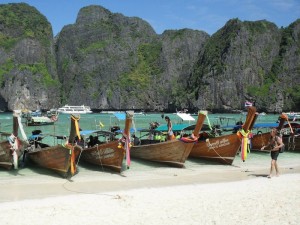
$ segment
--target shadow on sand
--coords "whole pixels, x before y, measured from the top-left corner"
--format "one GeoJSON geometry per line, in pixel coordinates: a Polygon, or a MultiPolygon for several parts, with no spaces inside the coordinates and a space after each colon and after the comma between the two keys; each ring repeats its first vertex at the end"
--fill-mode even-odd
{"type": "Polygon", "coordinates": [[[261,177],[263,177],[267,178],[268,176],[268,174],[250,174],[247,176],[261,177]]]}

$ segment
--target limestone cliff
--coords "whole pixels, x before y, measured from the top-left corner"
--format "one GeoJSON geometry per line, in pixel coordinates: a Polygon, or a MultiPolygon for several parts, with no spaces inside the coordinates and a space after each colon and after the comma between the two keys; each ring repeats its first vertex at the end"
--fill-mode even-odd
{"type": "Polygon", "coordinates": [[[113,13],[100,6],[89,6],[81,9],[74,24],[66,25],[54,39],[51,25],[44,16],[31,6],[23,3],[0,5],[0,106],[0,110],[25,109],[47,109],[67,104],[77,105],[82,104],[88,105],[95,109],[143,109],[152,111],[173,110],[185,108],[192,110],[207,109],[214,111],[243,110],[245,100],[255,101],[259,111],[276,112],[293,110],[300,111],[300,39],[300,19],[285,28],[279,28],[273,23],[265,20],[252,22],[235,19],[229,20],[221,29],[211,36],[203,31],[186,29],[178,30],[167,30],[160,35],[156,34],[152,27],[145,21],[136,17],[127,17],[118,13],[113,13]]]}
{"type": "Polygon", "coordinates": [[[212,36],[207,42],[202,53],[191,74],[189,86],[190,91],[194,96],[192,102],[196,108],[207,108],[213,110],[217,109],[225,111],[236,109],[243,109],[244,101],[249,100],[255,102],[257,107],[261,110],[272,112],[280,112],[283,110],[290,110],[293,108],[299,108],[296,103],[299,99],[299,78],[299,66],[299,37],[299,23],[295,23],[292,28],[278,29],[276,25],[267,21],[243,22],[237,19],[229,20],[226,25],[212,36]],[[287,45],[285,39],[289,39],[290,43],[287,45]]]}
{"type": "Polygon", "coordinates": [[[29,109],[33,110],[41,108],[50,108],[56,105],[59,100],[59,83],[57,78],[52,29],[51,25],[43,15],[39,13],[36,9],[26,4],[23,3],[19,4],[14,4],[0,5],[0,79],[1,85],[0,96],[1,94],[0,102],[1,110],[25,109],[29,109]]]}

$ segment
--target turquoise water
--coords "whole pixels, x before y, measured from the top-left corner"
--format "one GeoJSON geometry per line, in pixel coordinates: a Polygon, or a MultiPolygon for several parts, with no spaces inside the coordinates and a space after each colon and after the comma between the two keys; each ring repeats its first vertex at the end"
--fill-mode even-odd
{"type": "MultiPolygon", "coordinates": [[[[120,121],[112,114],[107,114],[93,113],[91,114],[82,114],[80,117],[80,128],[83,130],[95,129],[99,129],[100,121],[104,126],[102,129],[106,130],[113,126],[117,125],[124,129],[125,124],[124,121],[120,121]]],[[[43,133],[47,133],[57,135],[68,135],[70,127],[70,115],[64,114],[60,114],[58,120],[55,125],[45,126],[26,126],[24,117],[22,121],[25,133],[30,136],[32,131],[36,129],[40,129],[43,133]]],[[[212,125],[216,124],[227,125],[231,125],[235,124],[239,120],[245,121],[245,115],[239,114],[210,114],[206,123],[210,123],[212,125]]],[[[157,122],[161,124],[165,124],[165,120],[162,118],[162,114],[157,113],[158,114],[135,114],[132,127],[135,128],[148,128],[150,122],[157,122]]],[[[12,132],[12,113],[0,113],[0,132],[12,132]]],[[[279,115],[275,114],[271,114],[269,115],[259,116],[256,122],[276,122],[279,115]]],[[[183,121],[175,114],[163,114],[165,116],[169,116],[173,124],[190,123],[187,121],[183,121]]],[[[192,117],[196,119],[196,115],[192,117]]],[[[194,122],[189,122],[192,124],[194,122]]]]}
{"type": "MultiPolygon", "coordinates": [[[[223,168],[238,167],[242,168],[246,166],[258,166],[264,168],[269,168],[270,157],[268,153],[263,153],[251,152],[246,162],[242,162],[239,156],[236,157],[232,166],[220,165],[216,163],[200,160],[188,159],[185,164],[185,168],[190,170],[197,169],[200,167],[205,167],[206,169],[215,168],[223,168]]],[[[93,114],[80,115],[80,128],[84,130],[89,129],[99,129],[100,122],[105,126],[101,129],[107,130],[112,126],[118,125],[122,129],[125,125],[125,121],[119,121],[111,114],[107,114],[93,113],[93,114]]],[[[61,114],[55,125],[30,127],[25,125],[25,119],[22,118],[24,130],[27,136],[30,136],[33,130],[40,129],[44,134],[64,135],[68,135],[70,127],[70,115],[65,114],[61,114]]],[[[16,171],[7,171],[4,169],[0,168],[0,177],[13,177],[22,174],[22,176],[37,176],[40,174],[45,174],[53,176],[58,176],[54,172],[33,166],[35,165],[29,165],[16,171]]],[[[162,117],[162,114],[156,113],[158,114],[135,114],[132,127],[137,128],[148,128],[150,122],[158,122],[165,125],[165,121],[162,117]]],[[[212,114],[208,116],[210,124],[234,125],[239,120],[245,121],[245,115],[239,114],[212,114]]],[[[132,159],[130,170],[130,174],[136,171],[150,171],[154,168],[168,168],[168,166],[161,164],[132,159]]],[[[285,165],[292,167],[299,164],[300,154],[296,153],[286,152],[280,155],[280,161],[285,165]]],[[[12,133],[12,113],[0,113],[0,128],[1,132],[12,133]]],[[[80,171],[78,175],[86,173],[90,171],[102,171],[114,173],[106,169],[80,163],[78,167],[80,171]]],[[[274,123],[280,115],[272,114],[271,115],[258,116],[257,122],[261,123],[266,122],[274,123]]],[[[175,114],[164,114],[164,116],[169,116],[174,124],[184,122],[175,114]]],[[[19,131],[19,137],[21,137],[21,133],[19,131]]],[[[47,141],[51,144],[51,140],[47,141]]],[[[53,144],[57,144],[53,141],[52,139],[53,144]]]]}

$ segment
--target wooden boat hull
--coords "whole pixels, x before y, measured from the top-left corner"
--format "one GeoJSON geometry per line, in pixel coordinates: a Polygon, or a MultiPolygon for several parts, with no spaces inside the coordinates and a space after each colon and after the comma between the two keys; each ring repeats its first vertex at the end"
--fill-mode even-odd
{"type": "MultiPolygon", "coordinates": [[[[267,145],[269,141],[271,136],[270,133],[271,132],[266,132],[268,133],[259,133],[254,135],[251,139],[251,150],[257,151],[261,151],[260,150],[262,147],[267,145]]],[[[269,150],[271,149],[265,148],[265,150],[269,150]]]]}
{"type": "MultiPolygon", "coordinates": [[[[71,157],[72,157],[70,149],[61,145],[55,145],[57,146],[52,146],[41,148],[37,148],[36,147],[34,151],[28,151],[30,152],[26,153],[28,158],[33,162],[39,166],[43,168],[49,169],[54,171],[65,177],[69,174],[71,166],[71,157]]],[[[74,146],[74,149],[75,159],[77,159],[82,149],[78,146],[74,146]]],[[[75,166],[76,169],[76,163],[74,166],[75,166]]]]}
{"type": "Polygon", "coordinates": [[[290,135],[292,136],[283,136],[283,142],[285,145],[285,151],[294,152],[300,152],[300,135],[294,135],[296,136],[290,135]]]}
{"type": "Polygon", "coordinates": [[[198,158],[219,162],[219,163],[231,165],[233,162],[239,150],[241,145],[241,141],[239,137],[235,134],[228,134],[230,135],[225,135],[218,137],[210,138],[203,141],[200,141],[196,142],[192,149],[190,154],[189,157],[198,158]]]}
{"type": "Polygon", "coordinates": [[[195,143],[186,143],[182,141],[176,139],[174,140],[173,140],[162,142],[147,144],[143,145],[132,146],[130,150],[130,154],[132,158],[137,158],[152,161],[169,164],[170,165],[181,168],[183,167],[186,160],[189,155],[194,144],[195,143]]]}
{"type": "MultiPolygon", "coordinates": [[[[0,167],[2,167],[9,170],[12,169],[13,165],[13,157],[10,143],[8,142],[10,141],[1,141],[0,144],[0,167]]],[[[18,150],[17,151],[18,158],[23,154],[24,150],[27,145],[25,142],[18,140],[20,145],[18,150]]]]}
{"type": "Polygon", "coordinates": [[[97,165],[109,168],[117,172],[121,172],[123,160],[125,155],[125,151],[124,148],[118,148],[119,142],[120,141],[114,141],[94,146],[83,150],[81,156],[80,155],[80,160],[96,165],[97,165]]]}
{"type": "MultiPolygon", "coordinates": [[[[285,151],[289,151],[291,152],[295,151],[296,152],[300,152],[300,136],[286,135],[285,134],[282,138],[283,142],[285,145],[285,151]]],[[[252,147],[251,150],[258,151],[260,151],[261,147],[267,145],[270,138],[271,137],[270,132],[266,133],[265,133],[254,135],[252,139],[251,140],[252,147]]],[[[266,147],[263,151],[269,152],[270,151],[270,147],[266,147]]]]}

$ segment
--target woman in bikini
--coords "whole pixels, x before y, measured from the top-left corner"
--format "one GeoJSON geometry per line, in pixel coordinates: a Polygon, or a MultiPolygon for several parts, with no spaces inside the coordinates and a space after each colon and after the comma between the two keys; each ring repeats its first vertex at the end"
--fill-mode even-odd
{"type": "Polygon", "coordinates": [[[165,120],[166,120],[168,129],[167,134],[168,135],[167,140],[171,140],[176,138],[175,137],[172,129],[172,123],[169,117],[167,116],[166,115],[165,120]]]}

